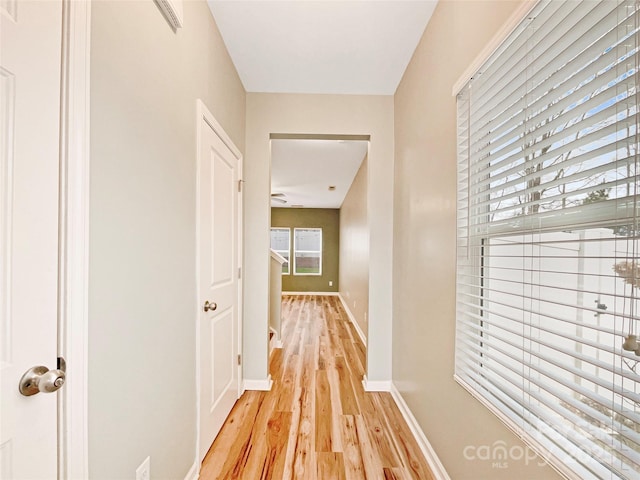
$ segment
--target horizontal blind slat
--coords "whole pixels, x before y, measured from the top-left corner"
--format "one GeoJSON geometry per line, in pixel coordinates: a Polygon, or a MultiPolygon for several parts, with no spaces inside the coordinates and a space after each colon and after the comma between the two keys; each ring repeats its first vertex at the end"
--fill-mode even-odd
{"type": "MultiPolygon", "coordinates": [[[[508,328],[500,322],[494,321],[482,316],[468,312],[468,316],[484,323],[497,327],[513,336],[521,336],[527,340],[557,351],[562,354],[569,355],[566,349],[535,337],[526,336],[520,334],[513,329],[508,328]]],[[[634,382],[640,381],[634,372],[620,369],[618,367],[605,364],[595,358],[591,358],[577,353],[574,353],[576,359],[589,363],[597,367],[607,369],[608,367],[611,372],[634,382]]],[[[505,315],[501,315],[505,319],[521,325],[525,328],[534,329],[538,330],[589,346],[595,347],[594,343],[583,339],[581,342],[578,337],[574,335],[563,334],[555,330],[534,325],[529,325],[525,324],[505,315]]],[[[603,351],[610,353],[615,356],[632,360],[632,354],[610,347],[602,347],[603,351]]],[[[489,309],[483,309],[483,312],[496,314],[495,312],[489,309]]],[[[459,303],[465,306],[465,301],[459,303]]]]}
{"type": "Polygon", "coordinates": [[[506,62],[494,69],[481,69],[478,83],[481,91],[488,97],[482,97],[477,103],[477,108],[482,109],[486,104],[491,104],[496,96],[514,96],[514,92],[519,84],[518,80],[526,80],[530,75],[522,75],[527,71],[535,72],[543,67],[543,60],[548,64],[548,59],[542,56],[540,52],[557,52],[560,48],[553,49],[553,45],[559,43],[563,45],[569,44],[585,32],[591,23],[597,21],[599,13],[610,9],[606,2],[601,2],[605,5],[598,5],[594,2],[558,2],[559,8],[542,22],[537,22],[538,28],[526,30],[522,47],[513,53],[512,62],[506,62]],[[557,28],[563,22],[571,28],[557,28]],[[491,70],[497,72],[500,77],[497,81],[491,70]]]}
{"type": "MultiPolygon", "coordinates": [[[[561,401],[571,405],[582,413],[599,422],[609,422],[620,427],[623,425],[612,417],[607,417],[600,411],[582,402],[578,402],[573,396],[561,391],[550,382],[532,375],[526,377],[527,382],[531,382],[541,389],[549,393],[561,401]]],[[[475,352],[475,362],[468,362],[472,365],[487,361],[485,352],[469,338],[464,344],[475,352]]],[[[563,379],[550,370],[542,368],[536,365],[531,365],[531,369],[558,384],[564,386],[563,379]]],[[[606,409],[611,408],[611,401],[604,397],[593,394],[586,389],[580,389],[585,393],[585,397],[606,409]]],[[[622,436],[637,445],[640,441],[640,433],[626,430],[622,432],[622,436]]],[[[493,357],[492,361],[499,363],[503,368],[517,375],[519,371],[510,363],[493,357]]],[[[636,452],[627,452],[626,457],[637,465],[640,465],[640,455],[636,452]]],[[[629,415],[624,417],[632,421],[636,421],[638,416],[631,413],[625,412],[629,415]]],[[[550,408],[557,410],[557,406],[538,398],[544,404],[550,408]]],[[[625,410],[618,408],[622,416],[625,410]]],[[[577,390],[579,384],[571,388],[577,390]]],[[[493,347],[499,351],[499,347],[493,347]]],[[[519,385],[514,385],[517,389],[519,385]]]]}
{"type": "MultiPolygon", "coordinates": [[[[579,433],[575,430],[567,429],[561,429],[555,424],[548,422],[547,426],[560,434],[572,438],[572,440],[567,439],[575,449],[583,447],[585,443],[589,445],[589,451],[600,456],[605,458],[609,456],[608,452],[597,442],[588,437],[596,437],[600,442],[607,443],[611,443],[611,439],[605,435],[592,432],[579,433]]],[[[575,425],[579,427],[581,418],[569,410],[560,406],[540,400],[540,404],[553,411],[570,421],[575,425]]],[[[497,387],[504,386],[505,380],[518,389],[518,385],[511,380],[495,374],[491,371],[482,370],[483,376],[494,379],[491,383],[497,387]]],[[[633,468],[638,468],[638,459],[637,454],[621,449],[623,456],[629,460],[623,467],[624,469],[633,468]]],[[[523,403],[521,408],[539,412],[541,410],[538,406],[523,403]]],[[[540,399],[536,392],[528,390],[525,394],[533,398],[540,399]]],[[[606,468],[604,472],[608,473],[615,472],[616,468],[606,468]]],[[[467,363],[470,369],[478,369],[473,364],[467,363]]],[[[621,446],[621,442],[616,442],[621,446]]],[[[546,415],[540,415],[544,418],[546,415]]]]}
{"type": "MultiPolygon", "coordinates": [[[[606,452],[600,445],[570,429],[559,431],[556,424],[548,420],[549,416],[544,414],[538,406],[530,404],[520,403],[514,393],[506,392],[502,389],[505,380],[493,374],[493,372],[488,372],[483,378],[479,379],[476,383],[486,398],[489,393],[514,412],[521,408],[525,413],[521,417],[526,422],[524,426],[526,431],[530,430],[535,431],[537,438],[544,438],[555,447],[552,451],[559,449],[571,458],[571,451],[578,451],[585,448],[593,454],[586,462],[582,462],[581,466],[587,468],[580,478],[592,478],[593,473],[598,473],[603,478],[622,478],[613,466],[605,465],[597,460],[597,455],[606,456],[606,452]],[[541,430],[538,424],[541,419],[547,428],[541,430]],[[617,476],[611,477],[612,473],[617,476]]],[[[469,370],[478,369],[473,365],[467,364],[469,370]]],[[[466,378],[471,380],[472,376],[466,378]]]]}
{"type": "MultiPolygon", "coordinates": [[[[543,361],[577,377],[581,378],[609,391],[613,394],[618,394],[630,399],[637,403],[640,402],[640,395],[614,383],[610,383],[603,380],[597,376],[571,366],[561,361],[548,356],[544,356],[540,353],[528,347],[520,350],[530,356],[536,357],[543,361]]],[[[491,338],[500,338],[501,341],[514,347],[520,346],[503,337],[490,337],[489,339],[481,337],[483,343],[492,343],[491,338]]],[[[483,328],[472,323],[465,323],[466,327],[482,329],[483,328]]],[[[570,388],[571,382],[567,380],[564,385],[570,388]]],[[[519,361],[518,358],[512,355],[510,358],[515,361],[519,361]]],[[[522,363],[528,367],[533,367],[532,363],[522,363]]]]}
{"type": "MultiPolygon", "coordinates": [[[[575,383],[571,386],[575,392],[603,407],[609,408],[620,417],[623,417],[631,422],[640,423],[640,415],[634,411],[624,408],[620,405],[612,402],[610,397],[606,397],[575,383]]],[[[562,378],[554,370],[546,369],[537,365],[532,365],[530,368],[559,384],[563,383],[562,378]]],[[[467,341],[467,346],[479,352],[477,342],[467,341]]],[[[481,364],[482,360],[485,355],[476,356],[474,363],[481,364]]],[[[470,362],[472,357],[466,358],[466,356],[459,359],[462,361],[470,362]]],[[[635,443],[639,439],[635,436],[631,437],[635,443]]],[[[509,369],[513,369],[513,365],[509,365],[509,369]]],[[[460,333],[464,336],[464,331],[460,333]]]]}
{"type": "MultiPolygon", "coordinates": [[[[557,126],[565,122],[568,126],[552,134],[532,147],[520,148],[497,162],[492,156],[479,161],[472,151],[470,155],[474,162],[474,169],[471,173],[470,180],[475,181],[479,178],[487,178],[487,175],[492,180],[518,172],[528,161],[521,161],[532,154],[533,149],[544,150],[551,147],[558,142],[568,137],[577,136],[569,144],[574,150],[586,144],[585,140],[593,141],[598,138],[605,137],[620,130],[620,125],[615,122],[611,124],[604,124],[597,128],[593,128],[606,120],[619,116],[620,110],[620,104],[626,104],[626,99],[621,99],[605,107],[590,117],[588,125],[578,122],[568,125],[570,121],[560,115],[553,121],[551,126],[557,126]],[[580,135],[588,126],[590,130],[580,135]]],[[[598,96],[594,96],[582,105],[571,111],[570,114],[583,114],[593,109],[593,106],[607,104],[598,96]]],[[[528,163],[541,163],[549,159],[556,158],[559,148],[555,147],[552,151],[532,158],[528,163]]],[[[524,144],[541,133],[534,131],[519,139],[519,144],[524,144]]],[[[608,142],[612,147],[617,144],[614,142],[608,142]]],[[[629,116],[632,117],[636,112],[632,111],[629,116]]],[[[607,92],[601,92],[606,96],[607,92]]]]}
{"type": "MultiPolygon", "coordinates": [[[[495,99],[490,108],[483,110],[473,109],[475,127],[471,137],[473,143],[482,142],[482,137],[491,134],[493,138],[498,138],[508,131],[519,113],[523,113],[525,108],[533,111],[554,101],[553,96],[561,99],[564,93],[572,91],[574,95],[586,89],[593,89],[593,84],[589,82],[583,85],[586,80],[609,65],[617,62],[615,55],[616,51],[615,47],[621,40],[619,30],[614,27],[594,42],[583,39],[575,42],[559,53],[555,60],[536,73],[529,81],[538,85],[531,90],[527,90],[527,84],[523,83],[509,95],[503,95],[504,100],[495,99]],[[521,100],[526,96],[535,100],[526,106],[521,100]]],[[[600,22],[608,25],[616,21],[616,11],[614,11],[600,22]]],[[[479,96],[484,93],[476,86],[479,96]]]]}

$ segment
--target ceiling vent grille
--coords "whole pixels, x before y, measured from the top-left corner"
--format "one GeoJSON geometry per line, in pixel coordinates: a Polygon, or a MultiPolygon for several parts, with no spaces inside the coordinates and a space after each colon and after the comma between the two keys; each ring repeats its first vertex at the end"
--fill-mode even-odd
{"type": "Polygon", "coordinates": [[[156,0],[157,4],[163,13],[165,17],[175,31],[183,26],[183,0],[156,0]]]}

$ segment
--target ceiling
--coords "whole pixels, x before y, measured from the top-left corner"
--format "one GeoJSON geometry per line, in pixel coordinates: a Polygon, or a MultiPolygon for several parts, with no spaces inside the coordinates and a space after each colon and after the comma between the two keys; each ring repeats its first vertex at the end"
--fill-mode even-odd
{"type": "Polygon", "coordinates": [[[368,150],[368,141],[340,140],[321,140],[279,139],[271,141],[272,163],[271,192],[284,194],[283,198],[287,203],[272,201],[272,207],[335,208],[339,209],[368,150]],[[336,186],[334,191],[329,191],[329,186],[336,186]]]}
{"type": "MultiPolygon", "coordinates": [[[[437,0],[208,0],[208,4],[245,89],[249,92],[393,95],[434,10],[437,0]]],[[[340,208],[368,148],[367,141],[297,140],[272,140],[272,193],[283,193],[287,203],[272,201],[272,206],[279,207],[303,206],[307,208],[340,208]],[[335,192],[327,190],[330,185],[336,186],[335,192]]]]}
{"type": "Polygon", "coordinates": [[[420,39],[435,7],[437,1],[409,0],[278,0],[208,0],[209,6],[243,84],[247,92],[393,95],[420,39]]]}

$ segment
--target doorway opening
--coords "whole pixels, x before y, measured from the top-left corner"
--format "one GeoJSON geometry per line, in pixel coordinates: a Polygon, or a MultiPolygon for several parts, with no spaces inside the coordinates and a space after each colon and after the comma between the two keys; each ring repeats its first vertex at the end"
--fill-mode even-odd
{"type": "MultiPolygon", "coordinates": [[[[271,202],[270,217],[272,260],[271,290],[271,307],[282,298],[277,289],[280,282],[282,295],[337,295],[365,346],[367,342],[369,305],[369,240],[368,169],[369,135],[307,135],[271,134],[271,202]],[[279,264],[272,261],[276,254],[279,258],[279,264]],[[274,275],[273,269],[280,270],[274,275]]],[[[270,308],[270,333],[272,347],[279,347],[281,314],[278,308],[270,308]]]]}

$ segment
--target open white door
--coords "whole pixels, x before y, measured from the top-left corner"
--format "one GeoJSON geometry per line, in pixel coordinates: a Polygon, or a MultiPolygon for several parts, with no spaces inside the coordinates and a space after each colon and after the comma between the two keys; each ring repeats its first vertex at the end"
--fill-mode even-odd
{"type": "Polygon", "coordinates": [[[34,479],[55,479],[57,474],[57,393],[39,393],[26,397],[18,391],[19,382],[25,371],[37,365],[56,370],[57,352],[58,211],[60,87],[62,2],[54,0],[40,2],[9,0],[0,2],[0,304],[0,479],[5,480],[34,479]]]}
{"type": "Polygon", "coordinates": [[[198,136],[199,146],[197,182],[198,186],[198,231],[197,235],[198,247],[197,258],[199,314],[198,319],[199,351],[199,424],[198,461],[202,461],[238,397],[239,387],[238,347],[239,343],[239,260],[241,252],[239,245],[240,208],[239,173],[241,169],[241,155],[203,104],[198,102],[198,136]]]}

